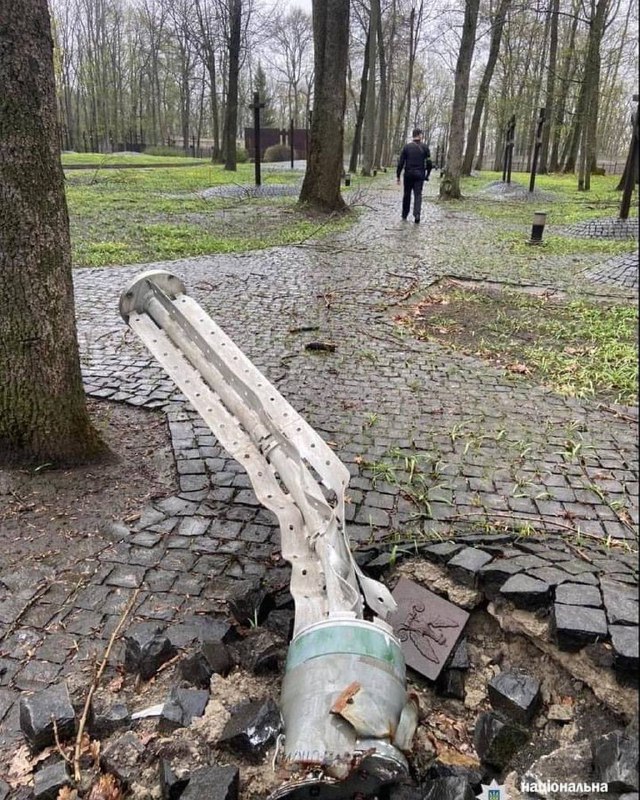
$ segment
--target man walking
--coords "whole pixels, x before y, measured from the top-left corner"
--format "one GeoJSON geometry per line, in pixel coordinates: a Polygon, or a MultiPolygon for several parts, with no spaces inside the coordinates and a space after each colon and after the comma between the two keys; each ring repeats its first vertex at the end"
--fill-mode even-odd
{"type": "Polygon", "coordinates": [[[402,219],[407,220],[411,204],[411,196],[413,192],[413,212],[415,224],[420,222],[423,182],[430,179],[428,174],[431,170],[430,150],[427,145],[422,143],[422,131],[416,127],[412,134],[412,140],[403,147],[397,165],[397,183],[400,184],[400,176],[404,168],[404,189],[402,207],[402,219]]]}

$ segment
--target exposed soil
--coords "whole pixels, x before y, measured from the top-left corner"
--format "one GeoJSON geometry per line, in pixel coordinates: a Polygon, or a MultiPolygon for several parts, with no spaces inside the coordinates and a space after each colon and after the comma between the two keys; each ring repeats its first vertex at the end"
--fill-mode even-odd
{"type": "Polygon", "coordinates": [[[174,462],[166,419],[162,413],[148,411],[106,401],[89,401],[89,411],[94,423],[110,450],[110,455],[99,463],[63,470],[0,470],[0,574],[19,564],[23,566],[34,562],[55,564],[56,568],[63,568],[70,560],[95,552],[110,524],[120,521],[131,522],[152,499],[169,495],[177,491],[174,462]]]}

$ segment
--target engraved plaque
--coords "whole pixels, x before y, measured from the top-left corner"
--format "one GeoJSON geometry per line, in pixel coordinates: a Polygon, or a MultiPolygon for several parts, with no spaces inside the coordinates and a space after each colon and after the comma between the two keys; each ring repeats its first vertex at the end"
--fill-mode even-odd
{"type": "Polygon", "coordinates": [[[398,610],[387,618],[400,642],[407,665],[431,680],[435,680],[442,670],[461,635],[469,616],[467,612],[418,584],[402,577],[392,593],[398,605],[398,610]]]}

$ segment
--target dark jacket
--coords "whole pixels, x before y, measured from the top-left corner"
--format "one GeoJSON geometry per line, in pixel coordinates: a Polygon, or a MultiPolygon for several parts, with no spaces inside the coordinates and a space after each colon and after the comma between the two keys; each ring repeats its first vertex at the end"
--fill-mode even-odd
{"type": "Polygon", "coordinates": [[[405,176],[423,180],[426,178],[427,160],[430,160],[430,152],[429,148],[426,144],[419,142],[413,141],[406,144],[401,151],[397,166],[397,178],[399,178],[404,167],[405,172],[405,176]]]}

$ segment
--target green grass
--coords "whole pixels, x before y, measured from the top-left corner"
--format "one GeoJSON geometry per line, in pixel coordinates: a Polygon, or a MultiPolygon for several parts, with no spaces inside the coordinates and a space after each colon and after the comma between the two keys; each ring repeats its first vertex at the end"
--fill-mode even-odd
{"type": "Polygon", "coordinates": [[[638,387],[637,342],[638,311],[633,305],[593,304],[581,299],[563,303],[548,297],[513,291],[488,291],[446,286],[440,291],[431,293],[402,322],[414,335],[487,360],[506,368],[516,380],[531,379],[544,383],[562,395],[602,399],[627,404],[636,404],[638,387]]]}
{"type": "MultiPolygon", "coordinates": [[[[260,199],[205,198],[200,195],[203,189],[226,184],[253,185],[254,165],[239,165],[237,172],[226,171],[220,166],[207,163],[183,168],[70,171],[66,173],[66,192],[69,209],[74,266],[97,267],[171,259],[218,253],[235,253],[272,246],[288,244],[347,227],[356,215],[328,220],[297,209],[295,197],[260,199]]],[[[270,171],[264,175],[263,185],[299,182],[300,176],[286,169],[270,171]]]]}
{"type": "Polygon", "coordinates": [[[142,153],[138,154],[114,153],[109,154],[93,153],[74,153],[63,153],[61,157],[63,166],[92,165],[98,167],[119,164],[153,165],[160,164],[189,164],[208,163],[207,159],[195,159],[185,156],[168,155],[164,156],[156,156],[142,153]]]}
{"type": "MultiPolygon", "coordinates": [[[[480,176],[463,179],[462,190],[465,198],[458,208],[474,212],[481,216],[513,224],[531,224],[533,212],[537,210],[547,211],[547,226],[563,226],[601,217],[617,217],[622,193],[615,190],[621,176],[592,176],[592,189],[588,192],[580,192],[577,188],[577,177],[573,175],[537,175],[535,189],[553,195],[553,200],[540,199],[538,204],[515,197],[507,199],[493,199],[487,194],[476,194],[490,183],[501,180],[503,174],[495,172],[482,172],[480,176]]],[[[529,173],[512,173],[512,182],[529,187],[529,173]]],[[[638,216],[637,195],[629,216],[638,216]]]]}

